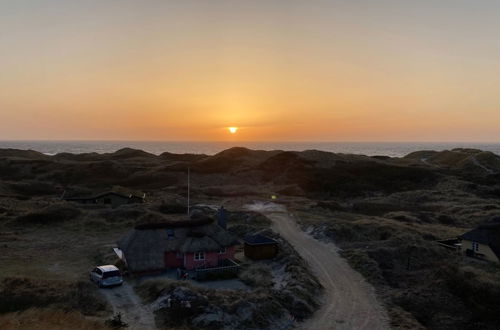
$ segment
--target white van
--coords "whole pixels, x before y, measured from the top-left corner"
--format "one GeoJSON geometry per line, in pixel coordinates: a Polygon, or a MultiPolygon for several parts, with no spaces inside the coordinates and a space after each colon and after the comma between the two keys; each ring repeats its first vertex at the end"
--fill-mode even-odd
{"type": "Polygon", "coordinates": [[[124,282],[120,270],[116,266],[112,265],[105,265],[103,266],[99,266],[94,269],[90,272],[90,280],[98,284],[99,287],[107,287],[120,285],[124,282]]]}

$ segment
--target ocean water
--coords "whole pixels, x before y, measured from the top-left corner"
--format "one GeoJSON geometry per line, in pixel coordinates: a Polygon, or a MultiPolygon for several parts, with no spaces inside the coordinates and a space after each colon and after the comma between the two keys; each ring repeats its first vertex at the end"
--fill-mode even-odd
{"type": "Polygon", "coordinates": [[[449,150],[455,148],[474,148],[493,152],[500,155],[500,143],[447,142],[443,143],[435,142],[183,142],[161,141],[0,141],[0,148],[31,149],[50,155],[63,152],[76,153],[87,153],[91,152],[108,153],[127,147],[143,150],[155,154],[160,154],[164,152],[179,153],[191,153],[212,155],[229,148],[237,146],[258,150],[276,150],[299,151],[314,149],[339,153],[360,154],[371,156],[378,155],[397,157],[401,157],[414,151],[425,150],[449,150]]]}

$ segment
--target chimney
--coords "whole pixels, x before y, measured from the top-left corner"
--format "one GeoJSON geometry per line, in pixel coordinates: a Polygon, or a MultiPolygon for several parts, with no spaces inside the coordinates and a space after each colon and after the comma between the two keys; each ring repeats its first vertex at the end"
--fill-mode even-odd
{"type": "Polygon", "coordinates": [[[217,214],[217,222],[220,227],[224,229],[226,229],[227,225],[228,213],[224,207],[222,206],[218,209],[217,214]]]}

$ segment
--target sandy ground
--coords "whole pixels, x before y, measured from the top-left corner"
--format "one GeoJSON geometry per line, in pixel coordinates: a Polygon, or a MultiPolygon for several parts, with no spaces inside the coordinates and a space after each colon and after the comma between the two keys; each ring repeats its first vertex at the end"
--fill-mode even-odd
{"type": "Polygon", "coordinates": [[[323,330],[330,329],[389,329],[388,317],[386,311],[377,299],[373,287],[366,282],[362,276],[351,268],[348,264],[338,253],[335,245],[318,241],[301,230],[291,214],[289,214],[283,206],[271,203],[254,203],[246,208],[264,213],[273,221],[273,229],[286,239],[309,264],[325,289],[324,301],[321,308],[307,321],[302,325],[302,329],[319,329],[323,330]]]}
{"type": "MultiPolygon", "coordinates": [[[[107,300],[113,309],[113,315],[121,313],[123,321],[129,325],[126,329],[156,329],[153,311],[146,305],[141,303],[140,297],[136,294],[131,284],[125,281],[122,286],[118,287],[101,289],[101,293],[105,296],[107,300]]],[[[239,280],[226,280],[224,281],[212,281],[202,282],[190,281],[190,283],[196,286],[221,290],[251,290],[239,280]]],[[[159,275],[145,277],[141,280],[157,278],[167,278],[171,279],[176,278],[173,271],[171,276],[165,275],[159,275]]]]}
{"type": "MultiPolygon", "coordinates": [[[[193,279],[189,279],[189,284],[198,287],[207,289],[224,290],[239,290],[250,291],[253,289],[244,283],[240,280],[236,278],[231,279],[208,281],[197,281],[193,279]]],[[[169,270],[160,274],[148,275],[143,276],[139,279],[137,279],[137,283],[140,284],[147,280],[157,279],[178,280],[176,270],[169,270]]]]}
{"type": "Polygon", "coordinates": [[[142,304],[139,297],[136,294],[131,284],[124,282],[122,286],[111,288],[107,288],[101,289],[102,294],[104,295],[113,309],[113,314],[121,313],[122,317],[122,320],[128,324],[127,329],[156,329],[154,319],[154,314],[147,306],[142,304]]]}

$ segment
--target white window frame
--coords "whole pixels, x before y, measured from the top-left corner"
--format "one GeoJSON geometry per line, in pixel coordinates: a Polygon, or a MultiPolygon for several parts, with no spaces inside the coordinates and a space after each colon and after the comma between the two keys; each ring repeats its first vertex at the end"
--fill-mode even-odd
{"type": "Polygon", "coordinates": [[[194,260],[197,261],[204,261],[205,259],[205,252],[203,251],[199,251],[194,253],[194,260]]]}
{"type": "Polygon", "coordinates": [[[227,253],[227,249],[228,248],[224,247],[220,249],[218,253],[219,254],[226,254],[227,253]]]}
{"type": "Polygon", "coordinates": [[[479,243],[477,242],[472,242],[472,247],[473,251],[477,252],[478,250],[479,252],[479,243]]]}

